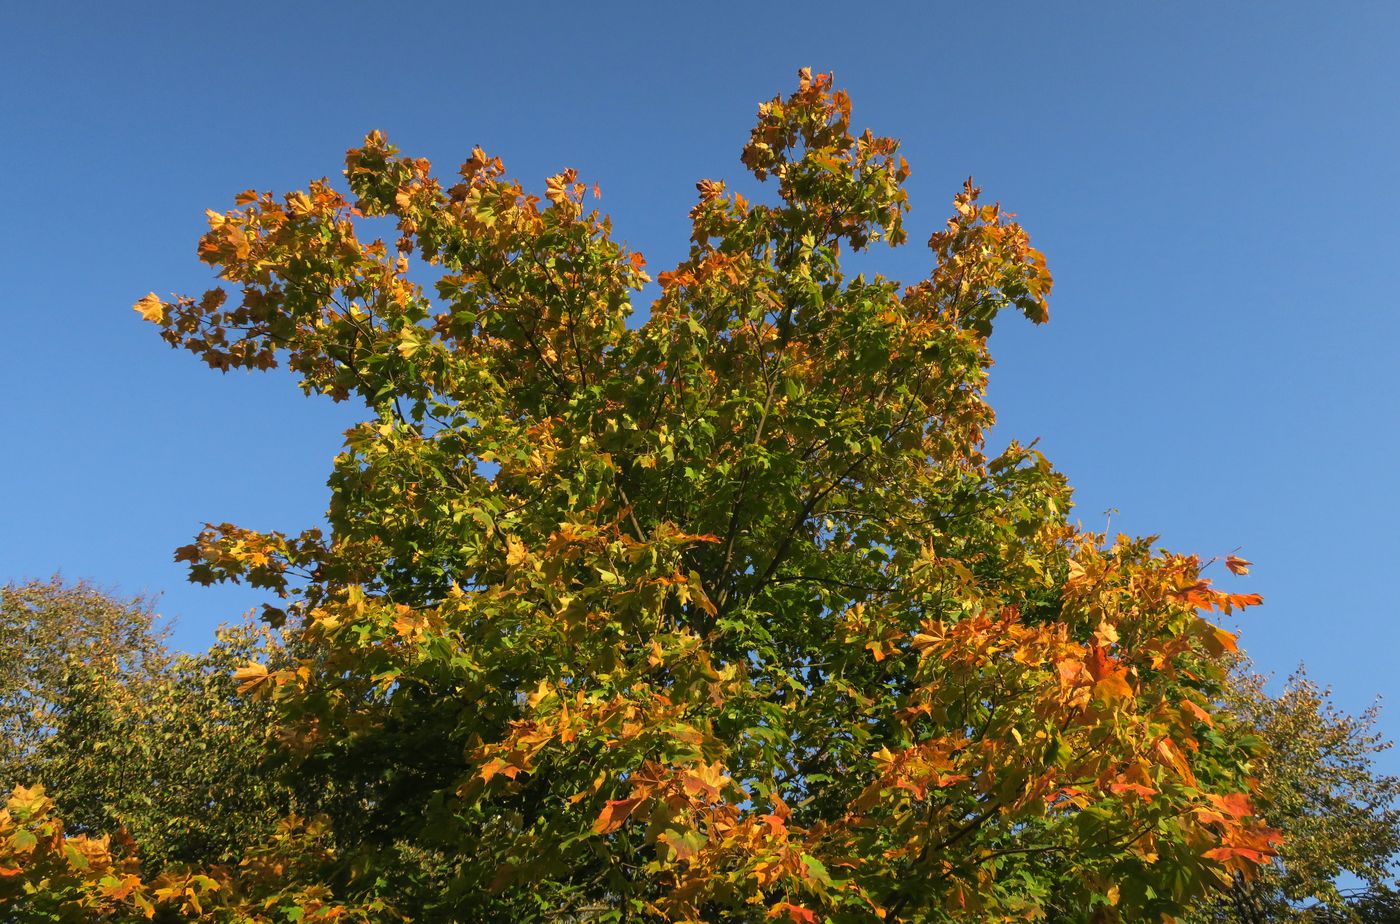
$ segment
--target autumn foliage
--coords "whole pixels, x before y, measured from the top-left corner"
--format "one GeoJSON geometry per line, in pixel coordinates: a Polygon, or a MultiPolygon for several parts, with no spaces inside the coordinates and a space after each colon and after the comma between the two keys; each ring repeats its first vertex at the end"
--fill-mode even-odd
{"type": "MultiPolygon", "coordinates": [[[[248,191],[211,220],[198,252],[225,283],[200,297],[146,297],[135,306],[170,341],[218,369],[290,367],[306,391],[366,406],[332,467],[328,528],[287,535],[214,524],[178,553],[197,582],[244,581],[271,593],[265,618],[287,635],[291,661],[241,667],[239,690],[275,706],[269,743],[310,786],[306,820],[250,846],[242,863],[175,897],[132,884],[130,902],[164,901],[212,920],[271,920],[305,900],[305,916],[436,921],[795,921],[1171,920],[1272,857],[1277,837],[1251,807],[1251,754],[1216,707],[1231,635],[1210,618],[1259,601],[1213,588],[1196,557],[1155,551],[1151,541],[1084,533],[1071,522],[1068,485],[1038,452],[1017,444],[988,455],[987,336],[1005,309],[1044,323],[1052,277],[1024,229],[968,181],[930,244],[932,271],[913,285],[841,271],[842,253],[905,240],[907,166],[894,140],[851,131],[849,99],[825,76],[803,72],[796,93],[764,103],[741,160],[774,194],[754,201],[711,179],[699,182],[689,257],[656,277],[660,292],[636,321],[634,297],[650,281],[643,256],[616,242],[588,184],[570,169],[548,179],[538,198],[478,148],[448,182],[374,132],[346,157],[347,196],[325,180],[284,196],[248,191]]],[[[46,827],[44,855],[0,845],[0,884],[81,852],[99,883],[126,874],[95,840],[68,840],[46,827]]],[[[82,901],[120,902],[128,879],[76,887],[82,901]]],[[[39,795],[21,792],[4,824],[35,824],[39,795]]]]}

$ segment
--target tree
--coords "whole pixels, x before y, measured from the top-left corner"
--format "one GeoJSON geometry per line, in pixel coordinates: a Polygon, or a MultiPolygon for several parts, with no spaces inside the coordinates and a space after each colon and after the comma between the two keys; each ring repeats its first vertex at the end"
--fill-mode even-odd
{"type": "Polygon", "coordinates": [[[138,854],[145,873],[157,873],[173,865],[199,866],[237,859],[248,843],[275,830],[278,821],[296,806],[291,790],[267,772],[269,705],[238,696],[232,672],[252,657],[274,664],[284,655],[266,629],[224,628],[210,650],[196,655],[170,654],[148,600],[125,600],[84,584],[66,585],[57,579],[8,585],[0,595],[0,631],[5,651],[19,655],[5,662],[0,726],[5,730],[0,757],[2,791],[39,785],[69,830],[94,834],[124,832],[117,860],[138,854]]]}
{"type": "Polygon", "coordinates": [[[278,821],[298,806],[292,787],[272,771],[276,756],[266,742],[272,717],[269,704],[238,696],[232,673],[252,657],[275,664],[283,654],[268,636],[246,627],[221,629],[217,643],[204,653],[173,655],[158,673],[144,677],[110,676],[75,667],[64,711],[39,775],[29,778],[46,786],[65,820],[85,831],[126,831],[147,872],[236,861],[248,844],[275,831],[278,821]]]}
{"type": "Polygon", "coordinates": [[[1331,691],[1317,686],[1301,668],[1289,678],[1279,696],[1268,695],[1265,678],[1240,665],[1227,689],[1226,705],[1244,727],[1253,730],[1265,746],[1260,756],[1258,800],[1271,821],[1288,832],[1277,858],[1250,881],[1236,880],[1229,893],[1201,915],[1201,919],[1244,924],[1293,920],[1325,922],[1379,922],[1396,920],[1400,913],[1400,899],[1393,887],[1394,858],[1400,851],[1400,778],[1375,771],[1374,756],[1392,745],[1376,731],[1378,704],[1355,716],[1340,710],[1331,699],[1331,691]],[[1361,881],[1366,887],[1342,890],[1336,881],[1345,874],[1361,881]]]}
{"type": "Polygon", "coordinates": [[[66,584],[57,579],[7,585],[0,594],[0,642],[9,657],[0,661],[0,782],[9,796],[0,796],[0,914],[5,921],[179,921],[264,922],[289,920],[284,912],[314,917],[329,905],[344,920],[390,920],[375,901],[362,906],[326,900],[326,888],[311,881],[336,851],[324,822],[295,815],[310,791],[334,790],[334,782],[288,776],[279,765],[281,750],[269,746],[271,704],[238,695],[234,672],[252,658],[277,667],[292,656],[270,629],[245,625],[220,628],[215,644],[199,654],[171,654],[149,600],[121,598],[86,584],[66,584]]]}
{"type": "Polygon", "coordinates": [[[140,300],[136,310],[215,369],[291,367],[307,391],[367,406],[332,467],[329,528],[288,535],[213,524],[180,554],[195,581],[243,580],[282,597],[268,613],[306,647],[290,665],[246,664],[237,674],[242,690],[275,704],[278,736],[309,777],[336,783],[313,808],[337,848],[281,877],[347,904],[380,902],[423,921],[744,920],[1018,920],[1060,907],[1074,919],[1143,920],[1179,915],[1211,888],[1268,860],[1276,837],[1250,805],[1248,750],[1210,709],[1233,637],[1200,614],[1259,602],[1212,588],[1195,557],[1154,552],[1151,541],[1084,534],[1069,523],[1070,489],[1039,453],[1019,445],[986,455],[988,333],[1004,308],[1045,322],[1051,277],[1023,229],[968,181],[946,227],[932,235],[933,273],[914,285],[841,272],[843,252],[903,242],[907,167],[894,140],[851,132],[849,99],[825,76],[802,73],[797,93],[762,105],[742,162],[778,195],[760,202],[702,180],[688,259],[667,273],[643,323],[629,326],[633,294],[648,281],[643,257],[616,243],[574,170],[551,176],[537,199],[478,148],[449,185],[374,133],[347,155],[348,200],[325,180],[283,197],[249,191],[211,221],[199,251],[234,292],[140,300]],[[391,222],[396,243],[367,238],[391,222]]]}
{"type": "Polygon", "coordinates": [[[165,654],[153,612],[145,599],[120,600],[87,584],[66,585],[57,577],[48,580],[5,584],[0,593],[0,665],[0,790],[35,780],[42,750],[49,744],[62,717],[63,704],[73,683],[73,669],[82,669],[92,675],[134,677],[148,675],[165,654]]]}

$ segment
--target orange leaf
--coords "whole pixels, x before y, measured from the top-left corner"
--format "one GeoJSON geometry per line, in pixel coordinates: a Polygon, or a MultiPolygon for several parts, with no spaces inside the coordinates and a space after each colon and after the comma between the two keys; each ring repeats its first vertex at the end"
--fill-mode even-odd
{"type": "Polygon", "coordinates": [[[502,775],[512,780],[518,776],[523,768],[515,766],[500,758],[493,758],[481,767],[479,773],[484,783],[488,782],[496,775],[502,775]]]}
{"type": "Polygon", "coordinates": [[[1169,738],[1163,738],[1157,742],[1155,749],[1158,755],[1168,764],[1175,769],[1178,774],[1188,785],[1195,786],[1196,781],[1188,760],[1177,744],[1169,738]]]}
{"type": "Polygon", "coordinates": [[[1094,697],[1107,703],[1119,699],[1130,699],[1133,695],[1133,690],[1127,679],[1127,672],[1120,669],[1109,672],[1094,685],[1094,697]]]}
{"type": "Polygon", "coordinates": [[[1226,566],[1233,574],[1240,575],[1245,575],[1249,573],[1249,569],[1252,564],[1250,561],[1233,555],[1228,555],[1225,561],[1226,566]]]}
{"type": "Polygon", "coordinates": [[[1188,699],[1182,701],[1182,709],[1197,720],[1205,724],[1210,727],[1214,727],[1214,723],[1212,718],[1208,712],[1194,702],[1188,699]]]}
{"type": "Polygon", "coordinates": [[[1237,636],[1229,631],[1219,627],[1212,626],[1205,640],[1208,648],[1214,654],[1221,654],[1225,652],[1238,652],[1237,636]]]}
{"type": "Polygon", "coordinates": [[[1255,813],[1248,794],[1244,793],[1234,793],[1223,796],[1207,794],[1208,801],[1225,813],[1234,817],[1240,817],[1251,816],[1255,813]]]}
{"type": "Polygon", "coordinates": [[[1228,863],[1233,860],[1243,859],[1253,863],[1261,865],[1268,862],[1277,855],[1277,851],[1267,848],[1253,848],[1230,846],[1225,846],[1208,851],[1203,855],[1209,859],[1217,860],[1228,863]]]}
{"type": "Polygon", "coordinates": [[[802,906],[787,902],[781,902],[774,905],[767,916],[771,918],[780,916],[786,913],[793,924],[817,924],[820,918],[812,911],[802,906]]]}
{"type": "Polygon", "coordinates": [[[609,800],[593,825],[593,832],[601,834],[608,833],[620,827],[630,815],[643,801],[640,797],[617,800],[609,800]]]}
{"type": "Polygon", "coordinates": [[[939,645],[943,640],[939,637],[924,633],[918,633],[913,636],[911,643],[912,647],[918,652],[921,658],[927,656],[933,648],[939,645]]]}
{"type": "Polygon", "coordinates": [[[1102,679],[1110,673],[1110,669],[1115,663],[1113,658],[1109,656],[1102,646],[1096,644],[1090,647],[1089,654],[1086,664],[1092,677],[1097,681],[1102,679]]]}
{"type": "Polygon", "coordinates": [[[1057,670],[1062,684],[1066,686],[1077,685],[1081,676],[1085,671],[1085,666],[1083,662],[1075,659],[1067,659],[1057,662],[1057,670]]]}

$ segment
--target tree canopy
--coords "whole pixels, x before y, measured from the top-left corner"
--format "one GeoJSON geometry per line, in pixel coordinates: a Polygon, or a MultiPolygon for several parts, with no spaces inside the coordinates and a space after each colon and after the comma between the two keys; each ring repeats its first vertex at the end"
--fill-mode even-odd
{"type": "Polygon", "coordinates": [[[741,161],[774,194],[752,201],[713,179],[699,182],[688,258],[656,278],[660,293],[639,318],[633,300],[650,279],[642,255],[617,242],[588,185],[571,169],[550,177],[536,197],[479,147],[448,182],[374,132],[346,156],[347,194],[324,180],[282,196],[248,190],[210,220],[198,251],[224,282],[200,297],[144,297],[135,308],[169,340],[219,369],[289,367],[307,391],[366,407],[332,466],[327,526],[289,535],[218,523],[177,554],[197,582],[244,581],[271,594],[264,618],[290,639],[285,661],[242,664],[238,689],[272,709],[270,736],[305,794],[294,816],[243,849],[239,863],[146,884],[129,870],[82,878],[74,855],[42,850],[65,835],[44,793],[18,789],[0,829],[46,831],[0,857],[8,882],[32,883],[49,862],[112,915],[136,901],[214,920],[743,921],[1171,920],[1271,859],[1278,838],[1252,805],[1254,748],[1218,703],[1234,636],[1209,619],[1260,601],[1213,587],[1198,557],[1155,550],[1153,540],[1085,533],[1070,520],[1070,487],[1038,451],[1019,444],[988,452],[988,335],[1004,309],[1045,323],[1052,277],[1024,229],[968,180],[932,238],[929,276],[911,284],[841,270],[844,253],[905,242],[907,166],[894,140],[851,130],[850,102],[828,76],[803,71],[796,92],[763,104],[741,161]]]}
{"type": "Polygon", "coordinates": [[[1395,858],[1400,851],[1400,778],[1377,771],[1374,756],[1392,746],[1375,730],[1379,703],[1353,717],[1336,706],[1330,690],[1317,686],[1301,668],[1289,678],[1278,696],[1266,693],[1266,678],[1252,672],[1242,661],[1230,678],[1222,704],[1264,745],[1256,766],[1259,808],[1287,834],[1276,859],[1252,878],[1237,877],[1228,892],[1205,906],[1193,920],[1250,924],[1290,921],[1363,923],[1393,921],[1400,917],[1400,893],[1394,888],[1395,858]]]}
{"type": "Polygon", "coordinates": [[[0,787],[7,791],[13,785],[33,781],[38,774],[43,752],[61,721],[60,717],[76,683],[75,671],[83,671],[89,676],[148,676],[165,655],[154,613],[144,600],[121,601],[85,584],[67,585],[56,577],[48,580],[8,584],[0,588],[0,649],[6,655],[0,662],[0,738],[5,746],[0,752],[0,787]]]}

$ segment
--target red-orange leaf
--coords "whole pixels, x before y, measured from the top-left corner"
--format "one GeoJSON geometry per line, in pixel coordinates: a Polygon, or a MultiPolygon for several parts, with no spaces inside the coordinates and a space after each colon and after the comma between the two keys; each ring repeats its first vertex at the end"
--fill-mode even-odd
{"type": "Polygon", "coordinates": [[[818,916],[808,908],[788,902],[782,902],[773,906],[767,916],[771,918],[780,917],[785,913],[793,924],[816,924],[819,920],[818,916]]]}
{"type": "Polygon", "coordinates": [[[609,800],[593,824],[593,832],[601,834],[608,833],[620,827],[637,807],[644,801],[640,797],[616,800],[609,800]]]}

